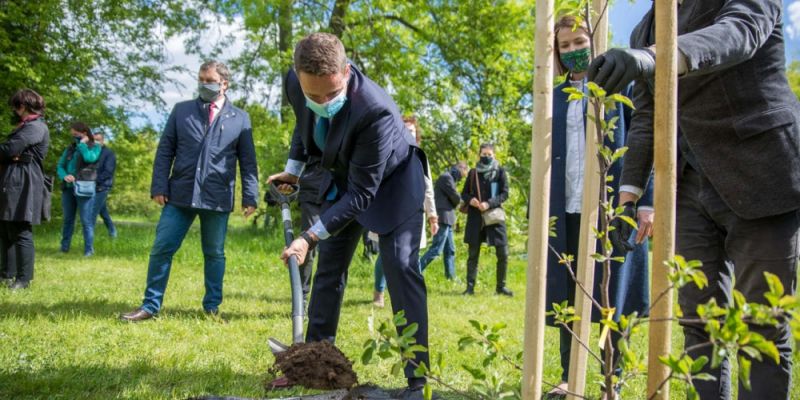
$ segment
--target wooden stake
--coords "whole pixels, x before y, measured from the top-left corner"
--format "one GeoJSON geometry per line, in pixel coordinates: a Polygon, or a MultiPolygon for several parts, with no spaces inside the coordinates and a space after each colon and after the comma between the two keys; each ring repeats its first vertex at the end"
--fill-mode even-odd
{"type": "MultiPolygon", "coordinates": [[[[592,256],[596,251],[596,239],[594,234],[600,214],[599,207],[599,191],[602,183],[597,155],[597,131],[596,124],[587,121],[584,175],[579,250],[575,258],[577,265],[576,275],[579,282],[590,291],[594,289],[595,261],[592,256]]],[[[580,289],[576,288],[574,302],[576,314],[581,319],[573,323],[572,328],[575,334],[572,339],[568,385],[569,392],[583,396],[585,392],[588,351],[579,342],[589,345],[591,333],[592,299],[586,296],[580,289]]],[[[596,57],[607,50],[608,22],[606,6],[607,0],[592,0],[592,17],[594,53],[596,57]]],[[[568,395],[567,400],[578,400],[576,396],[568,395]]],[[[594,113],[590,104],[588,112],[594,113]]],[[[600,116],[605,114],[601,109],[600,116]]]]}
{"type": "MultiPolygon", "coordinates": [[[[669,288],[668,270],[664,262],[673,259],[675,244],[675,194],[677,190],[677,90],[678,84],[677,73],[678,69],[677,36],[677,0],[656,0],[655,17],[657,52],[655,86],[654,143],[655,188],[654,207],[657,213],[654,222],[654,236],[651,296],[658,296],[669,288]]],[[[665,384],[657,394],[656,391],[669,374],[669,369],[658,361],[658,357],[671,353],[671,332],[672,324],[668,322],[650,322],[649,330],[648,397],[661,400],[669,399],[669,383],[665,384]]],[[[652,309],[650,317],[656,320],[664,320],[672,316],[673,295],[670,290],[652,309]]]]}
{"type": "Polygon", "coordinates": [[[523,400],[540,400],[542,394],[545,318],[545,300],[548,244],[552,132],[552,111],[554,36],[554,0],[536,0],[535,64],[533,95],[534,99],[534,119],[531,148],[530,218],[528,230],[528,257],[523,367],[522,382],[523,400]]]}

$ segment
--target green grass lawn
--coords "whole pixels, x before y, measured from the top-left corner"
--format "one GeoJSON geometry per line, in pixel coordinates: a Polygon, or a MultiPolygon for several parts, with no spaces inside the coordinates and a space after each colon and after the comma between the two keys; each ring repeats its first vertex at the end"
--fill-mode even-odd
{"type": "MultiPolygon", "coordinates": [[[[288,341],[291,333],[289,276],[277,256],[283,240],[277,227],[271,232],[244,226],[239,216],[233,218],[227,241],[227,269],[222,310],[225,321],[206,318],[202,311],[203,280],[199,232],[196,225],[176,256],[161,318],[136,325],[118,322],[117,315],[140,305],[145,280],[148,255],[155,228],[146,222],[120,223],[120,237],[112,242],[98,223],[95,257],[82,258],[82,239],[77,234],[71,254],[58,253],[59,222],[36,228],[37,263],[32,289],[16,293],[0,288],[0,399],[179,399],[206,394],[252,397],[283,397],[304,392],[300,390],[265,393],[263,385],[273,360],[265,342],[269,336],[288,341]]],[[[510,355],[520,351],[523,336],[525,263],[521,254],[512,254],[509,283],[517,295],[512,299],[494,296],[494,257],[491,251],[484,252],[476,297],[461,297],[462,285],[444,280],[441,259],[434,262],[426,272],[429,294],[431,351],[443,353],[448,366],[444,374],[456,387],[467,388],[471,379],[459,366],[476,363],[480,356],[475,351],[459,352],[457,339],[470,332],[469,319],[508,324],[504,337],[510,355]]],[[[350,269],[349,285],[344,302],[337,344],[352,360],[360,359],[362,344],[370,337],[367,324],[372,315],[379,320],[391,318],[390,309],[372,309],[372,266],[359,256],[350,269]]],[[[404,379],[390,376],[388,362],[371,366],[354,363],[361,382],[372,382],[388,387],[403,387],[404,379]]],[[[557,382],[560,375],[557,331],[547,329],[546,381],[557,382]]],[[[642,377],[623,392],[623,398],[643,399],[646,382],[642,377]]],[[[508,381],[519,381],[519,373],[507,365],[498,374],[508,381]]],[[[459,276],[464,277],[465,253],[462,248],[457,261],[459,276]]],[[[672,338],[676,349],[682,340],[677,327],[672,338]]],[[[684,398],[679,387],[673,384],[673,398],[684,398]]],[[[645,338],[638,338],[635,345],[646,352],[645,338]]],[[[800,398],[800,390],[796,384],[792,398],[800,398]]],[[[439,391],[447,398],[459,398],[455,394],[439,391]]],[[[795,367],[795,382],[800,381],[800,374],[795,367]]],[[[598,371],[597,365],[589,365],[590,372],[598,371]]],[[[590,373],[589,383],[597,381],[590,373]]]]}

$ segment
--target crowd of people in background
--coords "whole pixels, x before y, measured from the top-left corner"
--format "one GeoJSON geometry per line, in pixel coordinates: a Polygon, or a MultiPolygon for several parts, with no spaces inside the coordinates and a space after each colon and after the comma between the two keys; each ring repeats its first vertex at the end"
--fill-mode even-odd
{"type": "MultiPolygon", "coordinates": [[[[496,158],[494,144],[481,143],[475,166],[454,159],[434,182],[415,117],[402,114],[390,95],[348,60],[342,42],[334,35],[316,32],[299,41],[294,52],[294,66],[286,75],[283,89],[297,120],[284,170],[270,175],[267,184],[298,185],[303,232],[282,252],[281,259],[298,258],[308,307],[307,341],[335,340],[350,263],[364,233],[369,232],[378,251],[373,304],[382,307],[387,286],[393,311],[404,311],[408,322],[417,324],[416,343],[428,347],[427,287],[422,272],[442,253],[445,278],[456,279],[455,210],[465,212],[464,241],[467,246],[465,295],[476,295],[480,253],[483,244],[496,248],[496,295],[514,296],[507,284],[509,245],[504,204],[509,198],[509,176],[496,158]],[[419,255],[427,237],[426,221],[433,237],[426,253],[419,255]]],[[[800,232],[800,137],[797,120],[800,108],[785,79],[780,0],[707,2],[685,0],[679,12],[680,150],[677,214],[677,253],[703,261],[710,289],[682,288],[679,298],[684,313],[694,317],[696,306],[712,298],[724,302],[735,286],[750,301],[761,301],[767,289],[762,273],[771,272],[794,294],[800,232]]],[[[569,99],[563,89],[572,87],[585,92],[589,79],[611,92],[632,96],[636,109],[620,104],[604,116],[617,125],[605,144],[614,150],[627,143],[630,151],[610,172],[614,206],[639,223],[637,232],[617,220],[610,235],[615,257],[610,295],[615,317],[636,312],[643,316],[649,310],[647,238],[652,234],[653,86],[656,53],[651,10],[633,33],[633,49],[613,49],[590,60],[590,33],[580,18],[566,17],[557,22],[555,44],[558,68],[567,81],[555,88],[550,215],[556,216],[556,237],[549,239],[554,255],[548,261],[547,304],[575,301],[575,284],[555,254],[579,253],[586,151],[586,100],[569,99]]],[[[233,211],[237,164],[241,173],[242,209],[246,218],[256,210],[258,198],[258,171],[249,115],[226,98],[232,75],[224,64],[210,60],[199,67],[198,98],[175,105],[157,146],[150,196],[162,208],[151,251],[142,306],[119,317],[127,322],[150,320],[160,312],[173,260],[195,218],[200,220],[205,280],[204,312],[216,316],[223,298],[224,248],[229,215],[233,211]]],[[[15,128],[0,144],[0,275],[12,289],[27,289],[34,273],[33,226],[49,219],[52,183],[42,165],[50,145],[43,97],[26,88],[10,98],[15,128]]],[[[76,215],[81,219],[85,257],[94,255],[94,227],[99,214],[112,237],[118,236],[106,206],[116,163],[114,152],[104,146],[104,135],[77,121],[69,129],[72,141],[57,160],[63,210],[62,253],[70,250],[76,215]]],[[[791,369],[790,332],[784,322],[777,327],[753,327],[777,345],[781,363],[752,360],[752,390],[739,389],[740,398],[788,398],[791,369]]],[[[695,383],[702,398],[730,398],[730,368],[724,360],[722,368],[703,367],[716,379],[695,383]]],[[[560,326],[562,381],[548,395],[566,396],[571,337],[568,327],[560,326]]],[[[701,325],[685,324],[685,344],[694,358],[712,350],[696,346],[708,338],[701,325]]],[[[409,363],[402,399],[422,399],[424,381],[409,363]]],[[[428,353],[416,353],[414,362],[429,364],[428,353]]],[[[272,386],[292,385],[284,379],[272,386]]]]}

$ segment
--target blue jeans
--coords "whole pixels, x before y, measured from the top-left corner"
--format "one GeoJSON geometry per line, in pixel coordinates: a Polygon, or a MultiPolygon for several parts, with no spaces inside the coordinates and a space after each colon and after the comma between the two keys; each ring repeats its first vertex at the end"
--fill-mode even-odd
{"type": "Polygon", "coordinates": [[[73,234],[75,222],[76,212],[79,213],[81,222],[84,240],[84,254],[88,255],[94,252],[93,244],[94,238],[94,224],[93,220],[94,212],[94,197],[76,197],[72,188],[65,188],[62,192],[63,225],[62,230],[61,251],[65,252],[69,251],[73,234]]]}
{"type": "Polygon", "coordinates": [[[160,310],[167,285],[173,257],[181,245],[195,218],[199,216],[201,231],[201,245],[204,257],[205,295],[203,299],[203,308],[207,311],[217,310],[222,301],[223,281],[225,266],[224,244],[227,231],[227,225],[229,213],[180,207],[167,204],[163,209],[156,230],[156,235],[150,256],[147,279],[147,285],[144,295],[142,309],[154,314],[160,310]]]}
{"type": "Polygon", "coordinates": [[[379,253],[375,263],[374,270],[374,290],[377,292],[384,292],[386,287],[386,281],[383,269],[382,262],[382,258],[380,253],[379,253]]]}
{"type": "Polygon", "coordinates": [[[453,234],[453,230],[451,226],[440,223],[438,232],[433,238],[430,246],[424,255],[420,258],[420,270],[424,271],[429,264],[440,254],[444,253],[444,272],[447,279],[455,279],[455,246],[453,234]]]}
{"type": "Polygon", "coordinates": [[[94,203],[94,214],[93,221],[97,222],[96,221],[98,215],[101,217],[106,227],[108,232],[111,237],[117,237],[117,232],[114,224],[110,216],[107,206],[107,198],[110,190],[102,190],[104,191],[99,191],[95,194],[94,203]]]}

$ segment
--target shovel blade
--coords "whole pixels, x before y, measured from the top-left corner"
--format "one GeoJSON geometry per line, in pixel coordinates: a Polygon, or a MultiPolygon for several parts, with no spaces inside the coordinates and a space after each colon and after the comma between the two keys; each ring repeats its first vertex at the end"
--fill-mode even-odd
{"type": "Polygon", "coordinates": [[[269,338],[268,341],[268,345],[272,353],[275,355],[282,353],[288,350],[289,346],[281,342],[274,338],[269,338]]]}

